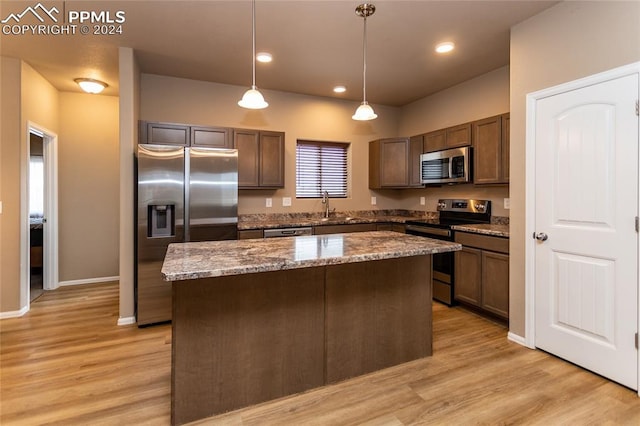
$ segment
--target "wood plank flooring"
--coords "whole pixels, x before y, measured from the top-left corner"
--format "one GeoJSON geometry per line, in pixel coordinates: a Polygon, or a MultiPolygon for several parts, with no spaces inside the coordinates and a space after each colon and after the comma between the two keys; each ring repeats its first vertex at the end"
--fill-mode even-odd
{"type": "MultiPolygon", "coordinates": [[[[462,309],[434,304],[434,356],[415,361],[333,385],[193,423],[199,425],[405,425],[451,424],[628,425],[640,425],[640,401],[635,392],[539,351],[533,351],[507,341],[505,328],[462,309]]],[[[170,326],[164,325],[139,329],[135,326],[117,326],[118,302],[117,282],[64,288],[43,294],[23,318],[0,320],[0,425],[168,425],[170,416],[170,326]]]]}

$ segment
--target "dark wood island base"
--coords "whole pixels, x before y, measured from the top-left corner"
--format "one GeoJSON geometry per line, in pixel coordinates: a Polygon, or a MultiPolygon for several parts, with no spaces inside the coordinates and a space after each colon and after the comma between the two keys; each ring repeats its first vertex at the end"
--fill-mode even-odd
{"type": "Polygon", "coordinates": [[[317,387],[427,356],[432,355],[431,272],[431,254],[415,256],[255,273],[173,281],[172,393],[172,424],[180,424],[317,387]]]}

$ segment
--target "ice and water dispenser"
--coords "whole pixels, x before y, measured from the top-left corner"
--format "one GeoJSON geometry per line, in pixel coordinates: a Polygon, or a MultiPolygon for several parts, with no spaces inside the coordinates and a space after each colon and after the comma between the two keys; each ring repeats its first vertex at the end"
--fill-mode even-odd
{"type": "Polygon", "coordinates": [[[171,204],[160,204],[158,205],[148,205],[148,217],[149,223],[147,228],[149,238],[160,237],[171,237],[175,236],[175,205],[171,204]]]}

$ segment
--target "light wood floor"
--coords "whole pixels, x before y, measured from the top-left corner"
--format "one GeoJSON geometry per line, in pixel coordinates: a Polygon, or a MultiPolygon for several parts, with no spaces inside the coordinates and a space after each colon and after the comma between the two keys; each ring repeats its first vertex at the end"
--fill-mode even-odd
{"type": "MultiPolygon", "coordinates": [[[[640,401],[635,392],[539,351],[533,351],[507,341],[505,328],[461,309],[434,304],[434,356],[326,387],[197,422],[202,425],[319,425],[517,424],[564,425],[640,425],[640,401]]],[[[118,291],[115,283],[68,287],[46,293],[31,306],[31,311],[22,318],[0,320],[0,424],[5,425],[164,425],[169,423],[170,397],[170,327],[165,325],[139,329],[134,326],[117,327],[118,291]]]]}

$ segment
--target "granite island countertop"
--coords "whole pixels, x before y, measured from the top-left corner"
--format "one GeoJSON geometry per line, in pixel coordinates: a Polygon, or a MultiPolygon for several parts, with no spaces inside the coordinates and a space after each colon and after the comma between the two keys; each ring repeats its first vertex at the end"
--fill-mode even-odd
{"type": "Polygon", "coordinates": [[[431,254],[461,250],[461,244],[387,231],[371,231],[369,232],[261,239],[176,243],[169,245],[162,268],[163,278],[167,281],[173,281],[254,273],[388,259],[431,254]]]}
{"type": "Polygon", "coordinates": [[[509,225],[489,224],[469,224],[467,225],[453,225],[452,229],[456,231],[466,232],[486,235],[509,238],[509,225]]]}

